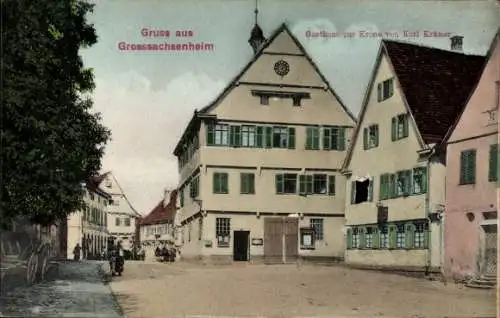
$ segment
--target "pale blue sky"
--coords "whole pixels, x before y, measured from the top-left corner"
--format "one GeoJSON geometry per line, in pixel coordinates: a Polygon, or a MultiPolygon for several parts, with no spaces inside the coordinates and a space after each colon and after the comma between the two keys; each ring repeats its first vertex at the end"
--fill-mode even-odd
{"type": "MultiPolygon", "coordinates": [[[[142,213],[148,213],[160,200],[164,187],[175,187],[177,183],[177,161],[171,152],[195,108],[203,108],[233,78],[253,55],[247,42],[253,23],[254,0],[96,0],[95,12],[90,18],[98,33],[99,42],[93,47],[82,52],[87,67],[94,67],[97,87],[94,96],[95,110],[102,113],[104,124],[112,130],[113,140],[108,144],[102,170],[112,170],[125,190],[135,208],[142,213]],[[153,52],[131,53],[118,50],[118,42],[141,43],[178,42],[183,41],[172,37],[165,39],[141,37],[142,28],[170,30],[192,30],[195,35],[185,41],[214,43],[215,51],[183,52],[153,52]]],[[[470,54],[485,54],[500,23],[500,11],[495,1],[393,1],[259,0],[259,23],[267,36],[283,22],[287,24],[315,61],[334,89],[352,111],[357,115],[381,39],[355,37],[350,39],[307,39],[306,31],[365,31],[398,32],[401,39],[445,49],[450,47],[449,38],[429,38],[403,39],[403,31],[442,31],[464,36],[464,52],[470,54]]]]}

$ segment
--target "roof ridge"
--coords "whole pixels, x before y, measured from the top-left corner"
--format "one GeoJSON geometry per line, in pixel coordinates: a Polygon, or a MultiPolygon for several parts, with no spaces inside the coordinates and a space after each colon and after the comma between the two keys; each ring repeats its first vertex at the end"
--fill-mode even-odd
{"type": "Polygon", "coordinates": [[[436,50],[437,51],[441,51],[447,53],[465,56],[471,56],[484,57],[484,55],[476,54],[466,54],[465,52],[461,51],[456,51],[435,47],[420,43],[417,43],[411,42],[407,40],[384,39],[380,41],[384,43],[389,43],[394,42],[392,43],[407,45],[419,47],[426,49],[436,50]]]}

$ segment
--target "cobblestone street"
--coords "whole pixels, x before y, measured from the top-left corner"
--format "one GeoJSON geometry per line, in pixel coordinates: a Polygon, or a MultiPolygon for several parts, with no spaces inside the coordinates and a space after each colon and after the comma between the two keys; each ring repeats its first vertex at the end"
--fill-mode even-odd
{"type": "Polygon", "coordinates": [[[121,317],[119,309],[109,287],[103,283],[102,275],[99,273],[101,262],[84,262],[80,263],[67,262],[59,264],[59,271],[51,279],[30,287],[18,287],[0,298],[0,317],[104,317],[108,318],[121,317]]]}
{"type": "Polygon", "coordinates": [[[194,317],[198,316],[253,317],[411,317],[495,317],[495,290],[474,290],[457,285],[370,271],[365,271],[350,269],[340,266],[290,265],[260,265],[238,264],[215,267],[182,263],[150,264],[139,262],[128,262],[125,266],[124,276],[113,278],[111,287],[124,311],[125,317],[194,317]]]}

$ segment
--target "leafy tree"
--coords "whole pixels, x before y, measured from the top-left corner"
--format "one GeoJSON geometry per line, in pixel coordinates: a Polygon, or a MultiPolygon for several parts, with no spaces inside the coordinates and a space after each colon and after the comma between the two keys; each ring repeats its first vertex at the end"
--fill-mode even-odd
{"type": "Polygon", "coordinates": [[[2,77],[1,156],[1,189],[0,206],[2,213],[1,222],[4,227],[15,217],[20,216],[39,224],[47,225],[84,206],[82,195],[82,184],[97,174],[100,169],[105,144],[110,140],[110,131],[101,124],[100,114],[92,113],[92,102],[89,96],[94,87],[92,70],[84,68],[79,52],[81,48],[89,47],[97,42],[97,36],[93,25],[87,22],[87,15],[92,12],[93,5],[83,0],[62,1],[44,0],[1,0],[2,20],[2,58],[1,73],[2,77]]]}

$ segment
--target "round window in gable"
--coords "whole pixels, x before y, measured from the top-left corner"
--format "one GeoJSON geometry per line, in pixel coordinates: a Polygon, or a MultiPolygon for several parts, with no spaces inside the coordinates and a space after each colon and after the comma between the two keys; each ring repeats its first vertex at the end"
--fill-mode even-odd
{"type": "Polygon", "coordinates": [[[290,71],[290,67],[289,63],[283,60],[278,60],[274,65],[274,70],[276,73],[278,75],[282,77],[286,76],[289,72],[290,71]]]}

